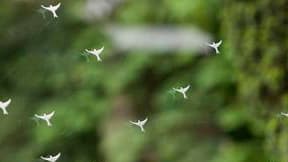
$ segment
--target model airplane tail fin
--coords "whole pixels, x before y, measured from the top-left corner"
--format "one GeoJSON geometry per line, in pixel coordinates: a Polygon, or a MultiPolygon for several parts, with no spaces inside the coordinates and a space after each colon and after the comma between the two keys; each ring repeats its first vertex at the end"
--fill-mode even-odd
{"type": "Polygon", "coordinates": [[[99,55],[96,55],[97,59],[97,61],[101,62],[102,60],[99,55]]]}
{"type": "Polygon", "coordinates": [[[48,120],[47,119],[47,124],[48,126],[52,126],[51,122],[48,120]]]}
{"type": "Polygon", "coordinates": [[[8,113],[6,109],[7,108],[2,108],[3,112],[4,115],[8,115],[8,113]]]}
{"type": "Polygon", "coordinates": [[[142,132],[145,132],[145,128],[144,130],[143,126],[140,127],[142,132]]]}
{"type": "Polygon", "coordinates": [[[58,18],[58,15],[54,12],[53,11],[53,16],[54,18],[58,18]]]}
{"type": "Polygon", "coordinates": [[[187,97],[186,93],[183,93],[184,99],[187,99],[187,97]]]}

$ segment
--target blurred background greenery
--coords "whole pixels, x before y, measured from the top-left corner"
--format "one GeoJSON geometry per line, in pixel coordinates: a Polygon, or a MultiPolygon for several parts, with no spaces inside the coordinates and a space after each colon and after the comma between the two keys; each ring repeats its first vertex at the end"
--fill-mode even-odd
{"type": "Polygon", "coordinates": [[[0,115],[0,162],[33,161],[41,161],[39,157],[62,152],[59,162],[213,162],[259,162],[272,161],[283,162],[288,160],[288,120],[278,115],[281,111],[288,111],[288,15],[288,0],[122,0],[61,0],[62,5],[58,12],[59,18],[54,20],[50,14],[40,9],[40,5],[57,4],[57,0],[0,0],[0,101],[12,98],[8,116],[0,115]],[[161,26],[173,25],[197,27],[217,40],[224,39],[220,55],[215,55],[212,50],[207,54],[199,52],[177,51],[165,52],[159,55],[152,51],[138,50],[118,51],[104,31],[106,24],[161,26]],[[99,48],[105,45],[105,50],[102,56],[103,62],[99,63],[92,57],[87,58],[82,55],[85,48],[99,48]],[[35,121],[32,115],[53,111],[57,112],[52,120],[53,127],[49,128],[41,121],[35,121]],[[144,119],[147,115],[149,119],[145,133],[141,133],[138,128],[133,127],[127,122],[131,120],[144,119]],[[192,85],[188,93],[189,99],[185,100],[178,94],[171,93],[172,87],[185,86],[192,85]]]}

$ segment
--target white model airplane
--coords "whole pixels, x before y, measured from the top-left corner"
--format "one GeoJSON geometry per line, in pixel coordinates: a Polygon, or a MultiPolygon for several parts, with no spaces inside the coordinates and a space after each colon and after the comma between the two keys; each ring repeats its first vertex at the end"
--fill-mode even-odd
{"type": "Polygon", "coordinates": [[[288,117],[288,113],[281,112],[280,115],[287,117],[288,117]]]}
{"type": "Polygon", "coordinates": [[[102,61],[100,57],[100,55],[103,51],[104,49],[104,45],[102,48],[97,50],[97,49],[90,50],[86,49],[85,50],[86,52],[92,55],[96,56],[98,62],[99,60],[101,62],[102,61]]]}
{"type": "Polygon", "coordinates": [[[58,14],[57,16],[56,11],[61,5],[61,3],[58,3],[58,4],[54,6],[50,5],[51,6],[46,7],[42,5],[41,6],[42,8],[47,10],[51,12],[52,13],[54,18],[58,18],[58,14]]]}
{"type": "Polygon", "coordinates": [[[11,102],[11,99],[8,100],[4,102],[0,101],[0,107],[3,112],[4,115],[8,115],[7,108],[11,102]]]}
{"type": "Polygon", "coordinates": [[[58,153],[58,154],[54,156],[50,155],[49,157],[45,157],[41,156],[41,159],[51,162],[56,162],[59,158],[61,155],[61,153],[58,153]]]}
{"type": "Polygon", "coordinates": [[[186,92],[189,90],[190,86],[190,85],[186,86],[185,88],[181,87],[177,89],[178,88],[173,88],[174,91],[178,92],[183,94],[184,99],[188,98],[187,97],[186,92]]]}
{"type": "Polygon", "coordinates": [[[206,44],[209,46],[215,49],[216,53],[216,54],[220,53],[218,49],[221,44],[222,44],[222,40],[220,40],[220,41],[216,43],[214,42],[211,44],[206,44]]]}
{"type": "Polygon", "coordinates": [[[52,126],[51,122],[50,121],[50,120],[54,114],[55,112],[54,111],[49,114],[44,113],[43,115],[39,115],[35,114],[35,117],[43,120],[46,121],[48,126],[52,126]]]}
{"type": "Polygon", "coordinates": [[[144,126],[148,120],[148,118],[146,118],[142,121],[139,120],[136,122],[129,121],[130,123],[135,125],[139,127],[140,127],[141,131],[144,132],[145,132],[144,126]]]}

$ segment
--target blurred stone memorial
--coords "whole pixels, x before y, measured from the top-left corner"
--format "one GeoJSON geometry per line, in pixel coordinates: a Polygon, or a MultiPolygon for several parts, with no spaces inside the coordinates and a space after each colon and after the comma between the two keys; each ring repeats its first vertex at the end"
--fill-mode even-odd
{"type": "Polygon", "coordinates": [[[165,52],[178,51],[178,50],[186,52],[193,52],[206,53],[207,50],[209,50],[205,43],[210,41],[211,37],[206,33],[198,29],[193,27],[171,26],[128,26],[110,25],[104,28],[114,44],[114,46],[120,50],[125,50],[123,51],[132,50],[139,50],[150,51],[165,52]]]}
{"type": "MultiPolygon", "coordinates": [[[[175,26],[171,25],[163,26],[147,26],[127,26],[115,24],[110,24],[104,26],[105,31],[109,37],[112,41],[113,45],[119,50],[127,51],[128,50],[140,50],[162,52],[171,52],[180,50],[185,52],[206,53],[210,49],[205,45],[212,40],[211,36],[207,33],[194,26],[175,26]]],[[[95,21],[102,20],[110,15],[125,0],[87,0],[85,7],[85,13],[87,21],[95,21]]]]}

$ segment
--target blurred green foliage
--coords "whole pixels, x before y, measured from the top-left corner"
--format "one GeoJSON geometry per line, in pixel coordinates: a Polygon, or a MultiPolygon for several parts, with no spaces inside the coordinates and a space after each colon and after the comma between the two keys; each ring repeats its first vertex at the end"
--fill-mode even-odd
{"type": "Polygon", "coordinates": [[[63,6],[59,11],[59,19],[54,20],[49,13],[41,13],[39,9],[41,4],[48,4],[57,1],[1,0],[0,5],[0,73],[0,100],[12,98],[8,116],[0,115],[0,161],[6,162],[25,161],[40,161],[38,157],[62,152],[61,162],[86,162],[90,161],[111,162],[184,162],[190,161],[213,162],[262,162],[271,160],[284,162],[287,157],[287,120],[276,115],[288,106],[287,83],[287,52],[288,45],[287,36],[287,1],[283,0],[240,1],[234,0],[158,0],[127,0],[122,4],[105,20],[88,23],[81,14],[86,1],[61,1],[63,6]],[[189,55],[171,52],[164,55],[151,55],[145,51],[131,51],[123,53],[113,50],[113,45],[102,30],[106,23],[112,22],[129,25],[167,25],[165,24],[196,26],[214,35],[217,40],[223,38],[224,43],[220,55],[189,55]],[[98,48],[104,45],[105,49],[103,56],[103,62],[99,63],[92,57],[86,58],[83,54],[85,48],[98,48]],[[57,111],[52,121],[53,127],[49,128],[41,121],[34,120],[33,115],[53,111],[57,111]],[[129,120],[144,119],[147,115],[149,119],[145,134],[128,124],[129,120]],[[179,94],[171,92],[172,87],[183,86],[188,84],[192,85],[188,93],[189,99],[184,101],[179,94]]]}
{"type": "Polygon", "coordinates": [[[270,1],[272,0],[264,0],[262,1],[227,1],[226,6],[223,11],[222,32],[225,37],[227,43],[225,47],[227,55],[234,64],[237,76],[237,80],[236,84],[237,90],[237,105],[242,104],[236,111],[240,111],[250,115],[245,117],[246,122],[249,127],[251,133],[256,137],[260,137],[259,143],[263,148],[266,155],[275,161],[286,161],[287,157],[287,141],[288,137],[286,129],[286,120],[276,115],[281,111],[286,111],[287,103],[287,60],[287,52],[288,48],[287,43],[287,37],[288,33],[287,28],[288,13],[286,7],[288,2],[284,0],[270,1]]]}

